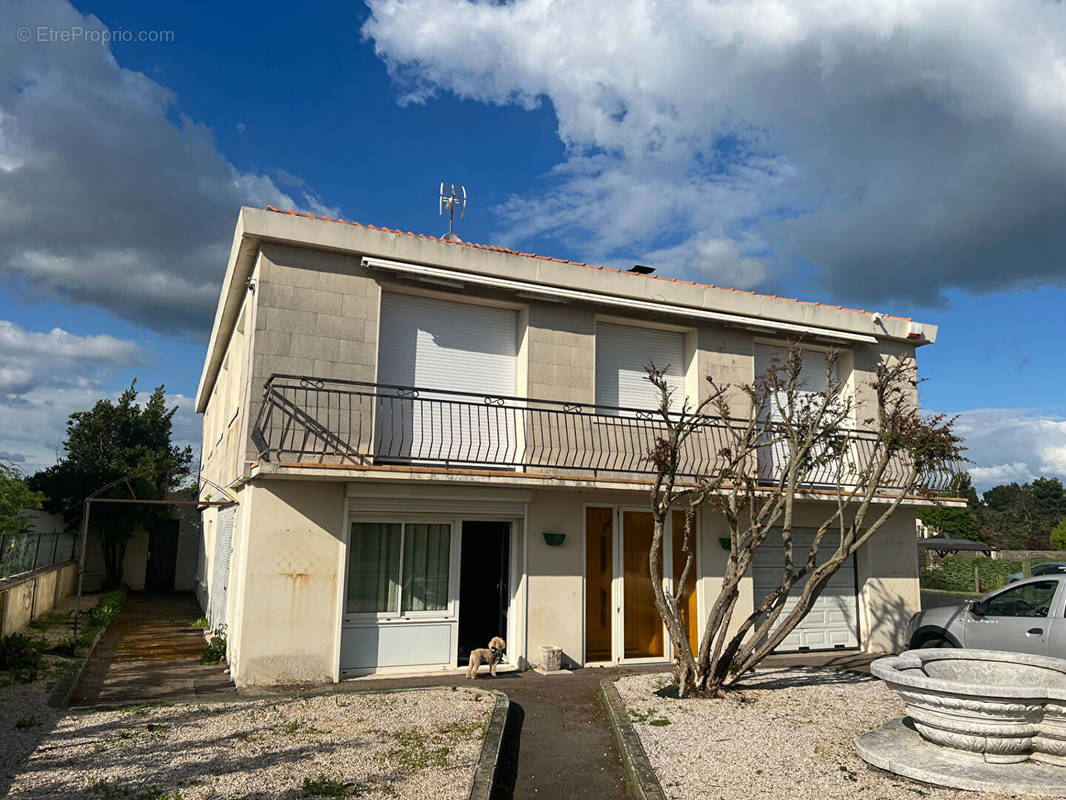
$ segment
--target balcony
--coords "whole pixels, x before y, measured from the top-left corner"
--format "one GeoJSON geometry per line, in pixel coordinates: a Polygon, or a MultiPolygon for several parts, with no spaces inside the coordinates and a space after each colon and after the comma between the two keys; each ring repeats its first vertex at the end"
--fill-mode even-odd
{"type": "MultiPolygon", "coordinates": [[[[654,471],[646,457],[666,428],[653,411],[602,406],[287,375],[274,375],[266,382],[262,405],[250,436],[261,461],[286,465],[347,465],[356,469],[395,465],[516,472],[571,479],[620,478],[649,479],[654,471]]],[[[684,478],[709,477],[719,473],[725,462],[720,453],[730,442],[730,428],[736,421],[709,416],[690,439],[681,455],[679,474],[684,478]]],[[[860,466],[872,457],[875,438],[873,432],[853,431],[850,436],[850,461],[860,466]]],[[[758,454],[759,480],[774,482],[782,469],[782,455],[769,446],[758,454]]],[[[835,468],[831,465],[810,476],[810,488],[836,488],[835,468]]],[[[901,489],[906,476],[905,463],[888,468],[881,489],[901,489]]],[[[958,470],[926,476],[925,487],[932,491],[946,492],[958,470]]]]}

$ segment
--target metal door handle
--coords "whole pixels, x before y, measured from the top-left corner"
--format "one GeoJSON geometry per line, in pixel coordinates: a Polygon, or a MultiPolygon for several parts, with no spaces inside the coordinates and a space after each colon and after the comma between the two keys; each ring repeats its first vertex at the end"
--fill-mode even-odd
{"type": "Polygon", "coordinates": [[[1035,627],[1029,629],[1026,633],[1026,635],[1041,635],[1044,633],[1042,628],[1035,627]]]}

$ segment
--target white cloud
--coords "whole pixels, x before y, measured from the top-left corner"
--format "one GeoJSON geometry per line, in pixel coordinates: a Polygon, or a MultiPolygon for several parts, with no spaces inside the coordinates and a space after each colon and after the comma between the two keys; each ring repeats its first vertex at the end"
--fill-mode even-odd
{"type": "Polygon", "coordinates": [[[514,0],[366,0],[372,13],[363,30],[404,90],[403,102],[428,102],[440,90],[481,102],[529,107],[550,101],[568,156],[549,176],[547,196],[513,197],[500,208],[504,241],[551,235],[579,247],[586,258],[659,257],[686,275],[748,287],[768,283],[768,256],[782,269],[813,264],[823,291],[861,303],[901,298],[936,303],[950,286],[981,291],[1064,283],[1061,254],[1066,246],[1066,136],[1066,15],[1061,4],[1037,0],[719,0],[514,0]],[[704,244],[735,241],[736,250],[704,244]]]}
{"type": "Polygon", "coordinates": [[[208,128],[177,113],[174,94],[141,73],[119,67],[107,46],[91,43],[20,42],[15,39],[18,27],[100,30],[103,23],[60,0],[7,4],[0,18],[0,166],[0,274],[37,297],[101,306],[118,316],[156,330],[206,337],[217,298],[238,208],[242,204],[323,208],[313,191],[302,185],[287,194],[268,175],[236,169],[218,149],[208,128]]]}
{"type": "Polygon", "coordinates": [[[145,363],[145,354],[137,343],[103,334],[88,336],[77,336],[57,327],[47,332],[30,331],[10,321],[0,319],[0,402],[19,402],[22,395],[38,387],[81,386],[94,385],[98,379],[121,367],[145,363]]]}
{"type": "Polygon", "coordinates": [[[975,486],[981,491],[998,484],[1013,482],[1024,483],[1041,476],[1055,476],[1066,481],[1066,418],[1032,409],[977,409],[961,412],[957,430],[965,437],[968,448],[967,456],[973,463],[969,468],[975,486]]]}
{"type": "MultiPolygon", "coordinates": [[[[94,386],[70,387],[39,385],[22,394],[16,403],[0,403],[0,456],[16,462],[23,474],[31,474],[42,468],[52,465],[61,455],[66,423],[71,413],[91,409],[100,398],[118,399],[119,391],[104,391],[94,386]]],[[[200,446],[200,417],[195,413],[193,399],[180,394],[167,394],[168,406],[177,405],[178,409],[173,421],[173,441],[181,445],[190,444],[194,451],[192,469],[197,469],[200,446]]],[[[139,393],[138,400],[142,403],[148,393],[139,393]]]]}

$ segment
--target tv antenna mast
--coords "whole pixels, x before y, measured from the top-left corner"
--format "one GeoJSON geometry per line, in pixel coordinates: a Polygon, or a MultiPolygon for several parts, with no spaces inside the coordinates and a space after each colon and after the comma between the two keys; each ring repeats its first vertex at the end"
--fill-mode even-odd
{"type": "Polygon", "coordinates": [[[462,242],[461,238],[453,232],[455,214],[457,205],[460,219],[464,217],[467,197],[466,191],[464,186],[451,183],[441,182],[440,187],[439,214],[443,216],[447,206],[449,219],[449,232],[443,237],[446,241],[455,242],[462,242]]]}

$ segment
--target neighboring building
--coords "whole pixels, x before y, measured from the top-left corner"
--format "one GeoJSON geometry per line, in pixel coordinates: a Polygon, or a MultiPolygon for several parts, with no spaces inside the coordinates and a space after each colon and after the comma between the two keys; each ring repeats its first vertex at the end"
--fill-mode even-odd
{"type": "MultiPolygon", "coordinates": [[[[171,510],[173,517],[159,521],[151,531],[141,528],[134,530],[127,544],[123,560],[123,581],[131,590],[158,593],[196,590],[196,576],[199,566],[197,556],[198,548],[202,546],[201,521],[194,505],[174,505],[171,510]]],[[[105,568],[101,545],[96,531],[90,531],[87,541],[83,591],[92,592],[102,589],[105,582],[105,568]]]]}
{"type": "MultiPolygon", "coordinates": [[[[231,673],[238,685],[337,680],[347,675],[454,668],[494,634],[506,638],[509,664],[537,664],[541,646],[554,644],[573,664],[668,661],[669,645],[651,599],[646,574],[650,530],[647,452],[653,432],[645,410],[657,404],[643,365],[664,366],[679,395],[705,393],[708,373],[721,383],[751,382],[791,336],[804,335],[807,349],[841,348],[840,376],[862,411],[873,401],[869,383],[881,357],[908,355],[935,338],[936,328],[897,318],[581,264],[275,210],[241,209],[196,402],[203,419],[202,474],[234,492],[238,506],[204,511],[204,540],[197,580],[212,625],[227,625],[231,673]]],[[[914,506],[908,505],[833,578],[824,596],[782,649],[897,649],[907,617],[919,608],[914,506]]],[[[700,514],[696,577],[687,601],[693,638],[720,581],[728,555],[719,542],[726,533],[717,513],[700,514]]],[[[776,582],[782,552],[767,545],[743,584],[741,616],[776,582]]],[[[693,449],[694,469],[714,470],[713,428],[693,449]]],[[[828,500],[801,502],[800,521],[819,522],[828,500]]],[[[815,388],[825,365],[815,356],[808,378],[815,388]]],[[[666,562],[679,555],[668,536],[666,562]]],[[[733,411],[745,413],[738,394],[733,411]]]]}

